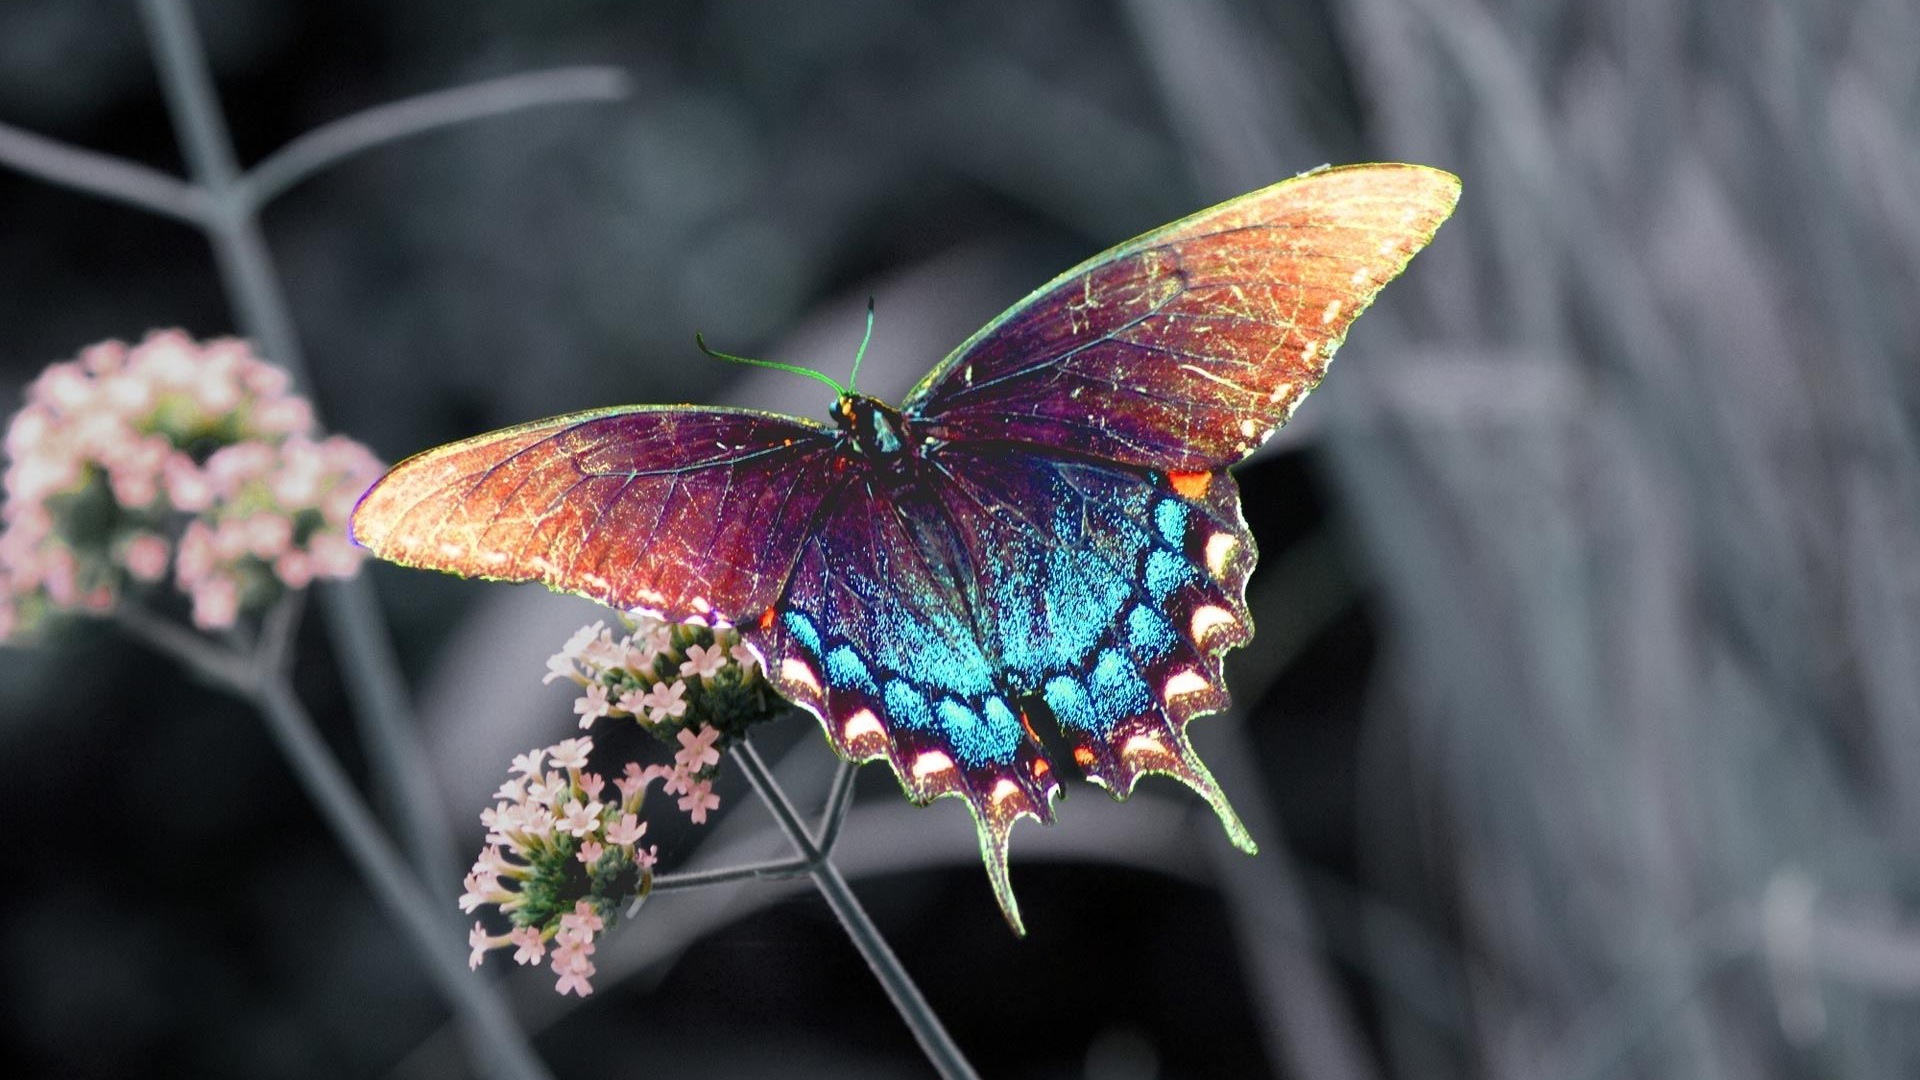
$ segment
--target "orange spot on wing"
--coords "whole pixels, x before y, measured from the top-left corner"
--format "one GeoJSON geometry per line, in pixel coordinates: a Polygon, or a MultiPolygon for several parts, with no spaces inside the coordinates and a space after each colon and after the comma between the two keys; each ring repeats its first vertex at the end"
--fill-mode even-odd
{"type": "Polygon", "coordinates": [[[1031,773],[1036,780],[1047,775],[1050,771],[1050,764],[1044,759],[1040,759],[1036,758],[1032,764],[1031,773]]]}
{"type": "Polygon", "coordinates": [[[1177,494],[1187,498],[1200,498],[1205,494],[1210,486],[1212,474],[1208,472],[1170,472],[1167,477],[1177,494]]]}
{"type": "Polygon", "coordinates": [[[770,606],[763,613],[758,621],[758,627],[762,630],[766,630],[771,628],[776,616],[775,608],[770,606]]]}
{"type": "Polygon", "coordinates": [[[1073,752],[1076,763],[1083,768],[1091,767],[1095,761],[1095,757],[1089,748],[1082,746],[1075,748],[1073,752]]]}

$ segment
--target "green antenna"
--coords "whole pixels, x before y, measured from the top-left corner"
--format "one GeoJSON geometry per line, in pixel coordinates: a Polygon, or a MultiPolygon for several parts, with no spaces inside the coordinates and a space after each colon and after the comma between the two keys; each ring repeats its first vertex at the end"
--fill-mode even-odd
{"type": "Polygon", "coordinates": [[[858,373],[870,340],[873,328],[875,315],[875,299],[870,295],[867,308],[866,326],[862,341],[857,351],[849,381],[849,388],[856,388],[858,373]]]}
{"type": "MultiPolygon", "coordinates": [[[[708,356],[716,359],[779,370],[816,379],[829,385],[834,388],[838,396],[848,396],[849,390],[824,373],[800,366],[778,362],[744,357],[717,351],[709,347],[700,333],[696,333],[696,343],[699,349],[708,356]]],[[[856,359],[856,372],[859,363],[856,359]]]]}

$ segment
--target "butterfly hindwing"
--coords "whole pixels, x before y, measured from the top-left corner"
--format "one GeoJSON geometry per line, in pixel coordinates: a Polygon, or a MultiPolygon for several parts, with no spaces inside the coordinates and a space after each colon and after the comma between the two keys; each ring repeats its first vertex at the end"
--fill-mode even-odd
{"type": "Polygon", "coordinates": [[[742,633],[763,656],[768,677],[780,692],[817,715],[838,753],[852,761],[886,760],[912,800],[923,804],[947,795],[964,799],[974,815],[987,868],[1001,906],[1016,929],[1021,925],[1006,874],[1007,835],[1019,816],[1052,821],[1050,802],[1059,784],[1024,713],[1018,694],[983,636],[969,598],[968,570],[925,487],[915,481],[868,477],[855,461],[852,479],[827,509],[799,555],[784,597],[742,633]]]}
{"type": "Polygon", "coordinates": [[[1296,177],[1212,208],[1116,247],[1055,279],[983,329],[933,370],[903,403],[934,437],[958,442],[1011,439],[1046,448],[1061,448],[1147,468],[1203,472],[1237,461],[1270,437],[1321,379],[1353,320],[1431,237],[1457,201],[1459,182],[1448,173],[1420,166],[1375,164],[1328,169],[1296,177]]]}
{"type": "Polygon", "coordinates": [[[640,407],[579,413],[513,427],[431,450],[404,461],[363,496],[352,517],[353,539],[383,558],[405,565],[497,580],[536,581],[621,608],[652,610],[670,618],[727,621],[735,612],[756,611],[776,600],[816,512],[840,479],[824,465],[834,450],[829,430],[805,421],[745,410],[640,407]]]}
{"type": "Polygon", "coordinates": [[[1256,552],[1240,512],[1236,483],[1224,472],[1172,475],[1010,446],[950,446],[929,456],[946,476],[941,491],[975,572],[984,633],[1015,687],[1041,703],[1073,745],[1073,757],[1084,773],[1123,799],[1145,773],[1169,774],[1206,797],[1237,844],[1251,851],[1253,844],[1186,737],[1190,719],[1228,706],[1220,656],[1250,639],[1253,630],[1243,597],[1256,552]]]}

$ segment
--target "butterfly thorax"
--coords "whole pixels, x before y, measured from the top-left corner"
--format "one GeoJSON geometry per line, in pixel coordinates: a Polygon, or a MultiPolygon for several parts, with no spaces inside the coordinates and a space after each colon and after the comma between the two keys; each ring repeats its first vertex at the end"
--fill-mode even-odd
{"type": "Polygon", "coordinates": [[[910,442],[905,419],[900,412],[880,400],[860,394],[844,394],[836,401],[833,417],[855,453],[877,462],[895,460],[909,448],[910,442]]]}

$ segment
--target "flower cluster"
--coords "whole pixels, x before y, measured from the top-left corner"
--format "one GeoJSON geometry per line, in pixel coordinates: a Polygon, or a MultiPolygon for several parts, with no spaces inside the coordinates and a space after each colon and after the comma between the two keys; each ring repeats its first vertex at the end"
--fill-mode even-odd
{"type": "Polygon", "coordinates": [[[551,952],[558,993],[590,994],[596,938],[612,925],[622,901],[649,892],[658,846],[640,846],[648,826],[641,816],[648,788],[657,779],[696,825],[721,803],[712,787],[722,752],[752,724],[776,716],[783,705],[757,672],[757,659],[732,630],[693,624],[671,624],[638,614],[623,618],[619,636],[602,621],[583,628],[548,663],[547,683],[565,677],[584,690],[573,706],[583,729],[602,719],[629,719],[674,750],[672,765],[627,762],[609,792],[605,776],[586,769],[594,740],[584,736],[515,757],[511,775],[481,819],[488,829],[487,845],[467,877],[460,907],[468,913],[492,904],[513,924],[509,933],[493,934],[477,922],[469,936],[470,964],[477,967],[488,950],[512,946],[516,963],[537,964],[551,952]]]}
{"type": "Polygon", "coordinates": [[[312,407],[291,390],[285,373],[255,356],[241,340],[195,341],[179,331],[160,331],[134,346],[112,341],[89,347],[75,360],[50,365],[32,385],[6,432],[5,501],[0,520],[0,640],[33,627],[52,612],[110,610],[127,590],[171,579],[191,600],[193,622],[204,630],[231,626],[241,612],[262,610],[285,590],[355,574],[363,554],[347,539],[346,523],[358,494],[379,477],[381,465],[365,447],[347,438],[317,438],[312,407]]]}

